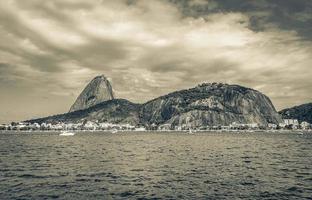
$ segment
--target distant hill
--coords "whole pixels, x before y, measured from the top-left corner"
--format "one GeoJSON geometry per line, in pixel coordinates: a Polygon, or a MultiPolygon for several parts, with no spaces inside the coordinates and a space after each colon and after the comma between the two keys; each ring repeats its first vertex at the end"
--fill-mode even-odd
{"type": "Polygon", "coordinates": [[[69,123],[75,123],[87,121],[109,122],[112,123],[128,123],[134,125],[139,124],[139,120],[138,111],[141,105],[132,103],[127,100],[123,99],[112,99],[114,100],[109,100],[98,104],[89,108],[68,113],[57,115],[47,117],[43,118],[29,120],[25,121],[33,123],[36,122],[40,124],[44,122],[47,123],[56,123],[60,122],[69,123]]]}
{"type": "Polygon", "coordinates": [[[297,119],[299,120],[299,122],[305,121],[311,123],[312,123],[312,103],[306,103],[308,104],[304,104],[290,108],[285,109],[280,111],[279,112],[284,119],[288,118],[297,119]]]}
{"type": "MultiPolygon", "coordinates": [[[[129,123],[133,125],[143,124],[147,126],[154,124],[159,125],[165,124],[172,127],[186,125],[194,128],[209,125],[229,125],[233,122],[248,124],[255,123],[265,126],[269,123],[279,123],[283,121],[280,116],[276,111],[273,105],[268,97],[258,91],[237,85],[231,85],[219,83],[205,83],[189,89],[177,91],[154,99],[143,104],[136,104],[124,99],[101,99],[101,102],[84,109],[80,109],[72,112],[38,119],[28,120],[28,122],[46,123],[69,122],[74,123],[88,121],[92,121],[118,123],[129,123]]],[[[93,87],[94,90],[90,89],[83,97],[91,94],[97,96],[98,87],[93,87]]],[[[105,92],[108,89],[104,87],[105,92]]],[[[102,77],[98,77],[102,81],[102,77]]]]}
{"type": "Polygon", "coordinates": [[[255,123],[265,126],[269,123],[277,123],[281,122],[281,118],[275,109],[269,98],[261,93],[255,90],[237,85],[231,85],[219,83],[205,83],[193,88],[186,90],[177,91],[150,101],[142,105],[140,112],[141,119],[149,124],[170,124],[173,126],[179,126],[185,124],[194,127],[199,127],[205,125],[228,125],[234,122],[242,123],[246,124],[255,123]]]}

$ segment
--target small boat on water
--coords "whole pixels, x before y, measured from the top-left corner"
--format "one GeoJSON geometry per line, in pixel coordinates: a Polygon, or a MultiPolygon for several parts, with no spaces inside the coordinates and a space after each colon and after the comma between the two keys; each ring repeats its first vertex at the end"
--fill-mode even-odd
{"type": "Polygon", "coordinates": [[[76,133],[67,131],[63,131],[58,135],[61,136],[71,136],[76,135],[74,134],[76,133]]]}
{"type": "Polygon", "coordinates": [[[117,133],[119,131],[117,129],[113,129],[112,128],[111,133],[117,133]]]}

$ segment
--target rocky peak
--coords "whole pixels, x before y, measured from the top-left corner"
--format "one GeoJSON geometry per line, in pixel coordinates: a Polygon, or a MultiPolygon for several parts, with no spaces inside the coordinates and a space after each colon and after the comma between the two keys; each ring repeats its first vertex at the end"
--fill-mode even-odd
{"type": "Polygon", "coordinates": [[[178,91],[147,102],[142,108],[141,113],[144,119],[150,123],[161,124],[170,124],[173,126],[182,126],[187,123],[192,125],[192,127],[197,127],[209,125],[229,125],[234,122],[246,124],[258,124],[265,127],[268,123],[273,123],[277,124],[281,122],[281,119],[270,100],[270,99],[263,94],[255,90],[237,85],[232,85],[220,83],[203,83],[194,88],[178,91]]]}
{"type": "Polygon", "coordinates": [[[101,76],[96,76],[84,89],[78,97],[75,102],[71,107],[69,111],[70,112],[81,110],[91,107],[102,102],[114,99],[113,90],[112,92],[112,87],[109,81],[104,75],[99,75],[101,76]]]}
{"type": "Polygon", "coordinates": [[[219,83],[215,82],[211,83],[205,82],[200,84],[196,87],[199,88],[219,88],[228,86],[228,84],[224,83],[219,83]]]}

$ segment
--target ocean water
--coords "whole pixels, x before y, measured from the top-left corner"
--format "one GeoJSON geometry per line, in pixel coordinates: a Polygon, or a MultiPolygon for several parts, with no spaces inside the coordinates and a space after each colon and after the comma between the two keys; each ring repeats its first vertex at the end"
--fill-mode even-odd
{"type": "Polygon", "coordinates": [[[0,134],[0,199],[6,200],[13,199],[140,199],[286,199],[312,199],[312,135],[248,133],[237,134],[229,133],[200,133],[193,135],[182,133],[123,133],[113,134],[84,132],[71,137],[64,137],[51,133],[13,134],[0,134]]]}

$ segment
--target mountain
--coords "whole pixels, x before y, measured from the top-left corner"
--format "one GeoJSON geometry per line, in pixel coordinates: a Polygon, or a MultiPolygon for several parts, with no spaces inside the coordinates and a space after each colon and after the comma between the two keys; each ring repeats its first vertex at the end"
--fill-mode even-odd
{"type": "Polygon", "coordinates": [[[285,109],[280,111],[279,112],[284,119],[298,119],[300,123],[301,122],[305,121],[311,123],[312,123],[312,103],[306,103],[308,104],[304,104],[290,108],[285,109]]]}
{"type": "Polygon", "coordinates": [[[95,77],[84,89],[78,97],[75,102],[71,107],[69,111],[70,112],[72,112],[89,108],[102,102],[114,99],[112,88],[111,84],[110,83],[104,75],[100,75],[100,76],[95,77]]]}
{"type": "Polygon", "coordinates": [[[255,90],[236,85],[231,85],[219,83],[206,83],[197,86],[197,87],[186,90],[177,91],[150,101],[142,105],[140,111],[140,117],[143,123],[150,124],[169,124],[171,127],[186,124],[192,127],[199,127],[205,125],[228,125],[234,122],[247,124],[254,123],[265,126],[269,123],[278,123],[283,121],[275,109],[269,98],[261,93],[255,90]]]}
{"type": "Polygon", "coordinates": [[[138,111],[141,105],[132,103],[127,100],[123,99],[112,99],[114,100],[109,100],[98,104],[89,108],[68,113],[42,118],[25,121],[33,123],[35,122],[40,124],[44,122],[45,123],[50,123],[54,124],[59,122],[70,123],[76,123],[88,121],[108,122],[117,124],[120,123],[128,123],[134,125],[138,124],[140,120],[139,119],[138,111]]]}
{"type": "MultiPolygon", "coordinates": [[[[86,121],[92,121],[118,123],[129,123],[133,125],[144,124],[147,126],[154,124],[159,125],[167,124],[172,128],[176,126],[185,126],[197,127],[209,125],[229,125],[233,122],[247,124],[256,123],[265,127],[269,123],[279,123],[283,121],[268,97],[255,90],[237,85],[231,85],[219,83],[205,83],[193,88],[174,92],[157,98],[142,104],[135,104],[123,99],[114,99],[105,101],[92,106],[89,104],[83,104],[91,107],[84,109],[79,109],[69,113],[31,120],[27,122],[47,123],[66,122],[76,123],[86,121]]],[[[96,87],[103,82],[107,83],[105,78],[103,76],[94,78],[91,82],[77,99],[78,102],[87,99],[90,94],[97,97],[102,95],[103,90],[96,89],[92,90],[90,88],[96,87]],[[101,94],[96,94],[97,90],[101,94]]]]}

